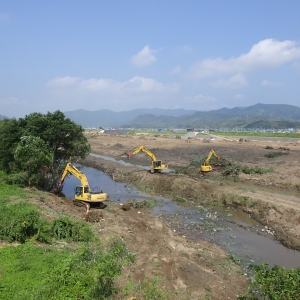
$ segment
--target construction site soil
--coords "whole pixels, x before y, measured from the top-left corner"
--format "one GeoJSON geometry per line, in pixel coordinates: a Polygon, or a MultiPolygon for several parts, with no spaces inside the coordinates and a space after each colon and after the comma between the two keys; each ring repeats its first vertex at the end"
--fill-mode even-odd
{"type": "MultiPolygon", "coordinates": [[[[89,156],[81,163],[101,170],[110,176],[113,180],[136,186],[140,190],[154,195],[159,195],[173,199],[180,196],[186,200],[185,205],[223,205],[241,209],[260,222],[273,228],[276,239],[287,247],[300,250],[300,180],[300,144],[296,142],[271,142],[245,140],[241,141],[232,139],[216,138],[212,141],[198,136],[190,140],[179,139],[174,136],[142,135],[109,135],[92,132],[86,134],[93,153],[119,160],[126,160],[126,153],[142,145],[151,151],[159,160],[168,165],[173,172],[151,173],[137,166],[127,166],[114,161],[89,156]],[[203,174],[200,170],[200,158],[205,158],[212,149],[220,156],[220,160],[210,161],[214,171],[203,174]],[[271,172],[260,174],[256,171],[252,174],[246,174],[241,171],[245,167],[256,170],[267,170],[271,172]],[[279,151],[281,155],[270,157],[265,156],[279,151]]],[[[173,293],[172,299],[236,299],[238,295],[246,293],[249,279],[241,268],[218,246],[203,240],[197,241],[189,240],[176,232],[158,216],[153,215],[150,210],[145,207],[136,208],[132,206],[109,202],[105,209],[90,211],[86,216],[84,208],[75,206],[67,199],[49,196],[49,200],[41,203],[49,208],[77,216],[91,222],[99,228],[99,236],[104,241],[115,235],[121,236],[130,250],[137,254],[137,264],[125,267],[123,274],[117,281],[121,284],[129,280],[141,282],[145,279],[158,278],[162,289],[173,293]]],[[[138,153],[129,160],[131,164],[150,166],[151,158],[143,153],[138,153]]]]}

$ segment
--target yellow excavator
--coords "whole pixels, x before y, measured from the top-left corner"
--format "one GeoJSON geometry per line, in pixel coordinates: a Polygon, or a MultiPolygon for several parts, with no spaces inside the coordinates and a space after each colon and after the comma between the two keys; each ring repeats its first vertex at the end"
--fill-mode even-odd
{"type": "Polygon", "coordinates": [[[151,168],[150,172],[153,173],[161,173],[162,170],[168,168],[168,165],[164,164],[163,165],[161,160],[156,160],[156,158],[154,154],[149,150],[144,147],[145,146],[139,146],[141,147],[137,147],[133,152],[127,152],[126,154],[128,159],[130,159],[132,155],[134,155],[141,151],[148,155],[152,160],[152,163],[150,167],[151,168]]]}
{"type": "Polygon", "coordinates": [[[206,159],[204,163],[200,168],[202,172],[207,172],[212,171],[212,167],[209,163],[212,156],[213,155],[219,160],[220,158],[215,152],[214,150],[211,150],[206,159]]]}
{"type": "Polygon", "coordinates": [[[107,200],[108,197],[106,193],[100,192],[94,192],[90,189],[88,181],[85,175],[79,170],[69,162],[66,165],[61,177],[61,178],[58,182],[58,191],[61,191],[63,187],[64,181],[68,174],[72,174],[73,175],[81,181],[81,185],[80,186],[76,186],[75,190],[74,201],[77,202],[83,203],[86,205],[87,211],[88,212],[91,204],[97,204],[100,208],[106,206],[102,203],[107,200]]]}

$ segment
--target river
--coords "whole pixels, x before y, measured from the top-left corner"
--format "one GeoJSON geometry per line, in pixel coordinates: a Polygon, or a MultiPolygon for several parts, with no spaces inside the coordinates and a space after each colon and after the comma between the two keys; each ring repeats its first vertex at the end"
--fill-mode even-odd
{"type": "MultiPolygon", "coordinates": [[[[292,268],[300,267],[300,252],[286,248],[274,240],[272,229],[261,225],[257,222],[249,217],[249,215],[241,211],[235,211],[231,209],[221,208],[209,208],[200,206],[191,208],[184,207],[178,203],[160,196],[155,196],[159,204],[153,209],[152,213],[164,219],[174,231],[181,235],[193,240],[197,243],[204,239],[216,244],[235,257],[241,259],[245,267],[251,263],[261,264],[262,263],[267,263],[271,266],[277,265],[292,268]]],[[[109,176],[96,169],[82,166],[81,170],[87,177],[92,190],[106,192],[109,196],[108,202],[118,202],[123,203],[130,199],[137,200],[153,199],[153,196],[141,192],[132,186],[126,184],[113,181],[109,176]]],[[[80,184],[79,180],[73,176],[69,176],[65,181],[63,192],[67,197],[73,199],[75,186],[80,184]]]]}

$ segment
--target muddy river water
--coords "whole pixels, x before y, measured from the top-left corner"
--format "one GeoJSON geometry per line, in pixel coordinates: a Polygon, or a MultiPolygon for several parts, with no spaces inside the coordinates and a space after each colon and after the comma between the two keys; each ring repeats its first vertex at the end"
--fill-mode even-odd
{"type": "MultiPolygon", "coordinates": [[[[300,252],[286,248],[274,240],[272,228],[268,228],[251,219],[247,213],[230,209],[215,207],[210,209],[200,206],[191,208],[185,207],[179,203],[156,195],[157,206],[153,209],[153,214],[158,215],[176,232],[180,235],[197,242],[203,239],[210,241],[218,245],[231,255],[236,259],[241,259],[244,267],[252,263],[260,264],[268,262],[269,266],[278,265],[288,268],[295,268],[300,267],[300,252]]],[[[123,203],[129,200],[142,200],[153,199],[153,196],[148,195],[139,191],[135,188],[122,183],[116,182],[103,172],[93,168],[81,166],[81,170],[88,178],[91,189],[95,191],[105,191],[109,196],[108,202],[116,202],[123,203]]],[[[65,181],[63,192],[67,197],[73,199],[75,186],[80,184],[79,180],[73,176],[69,176],[65,181]]]]}

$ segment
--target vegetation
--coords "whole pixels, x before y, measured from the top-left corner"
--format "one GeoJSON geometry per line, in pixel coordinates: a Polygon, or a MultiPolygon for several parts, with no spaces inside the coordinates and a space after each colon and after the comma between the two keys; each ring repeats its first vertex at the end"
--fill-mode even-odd
{"type": "Polygon", "coordinates": [[[56,219],[52,222],[41,219],[41,215],[36,206],[27,202],[21,202],[13,204],[2,204],[0,212],[0,239],[10,242],[15,242],[24,243],[30,239],[34,239],[38,241],[50,243],[54,239],[65,239],[68,241],[82,241],[86,242],[95,240],[94,235],[90,227],[86,223],[79,221],[73,221],[67,217],[63,217],[56,219]]]}
{"type": "Polygon", "coordinates": [[[276,265],[270,269],[267,264],[263,264],[261,265],[251,265],[250,269],[254,270],[254,276],[253,281],[249,287],[250,292],[249,295],[244,295],[239,297],[240,300],[249,300],[262,299],[279,300],[283,299],[290,300],[295,300],[299,299],[300,291],[300,268],[288,270],[282,267],[276,265]]]}
{"type": "Polygon", "coordinates": [[[127,200],[127,203],[134,208],[144,208],[153,209],[158,203],[159,202],[158,199],[154,198],[150,200],[139,200],[131,199],[127,200]]]}
{"type": "Polygon", "coordinates": [[[83,134],[84,130],[81,126],[76,124],[69,119],[65,118],[64,114],[59,111],[45,115],[38,113],[34,113],[19,119],[6,119],[1,122],[0,131],[0,169],[5,171],[10,177],[11,182],[22,183],[20,184],[38,186],[44,189],[51,190],[54,186],[62,170],[65,161],[77,157],[85,158],[90,151],[90,146],[83,134]]]}
{"type": "MultiPolygon", "coordinates": [[[[174,299],[168,291],[164,291],[159,288],[159,282],[157,278],[152,278],[136,283],[129,279],[123,286],[115,284],[115,279],[120,275],[125,265],[135,263],[135,255],[128,250],[123,240],[113,236],[105,246],[100,243],[91,226],[84,222],[75,220],[66,216],[62,216],[51,221],[44,219],[42,211],[36,205],[29,203],[30,197],[45,201],[43,192],[30,189],[25,189],[15,184],[11,185],[5,182],[6,174],[0,171],[0,241],[15,242],[14,246],[5,246],[0,249],[0,271],[1,275],[0,292],[0,299],[51,299],[55,300],[66,299],[122,299],[134,295],[142,299],[174,299]]],[[[131,202],[134,206],[152,208],[158,202],[157,198],[150,201],[131,202]]]]}
{"type": "Polygon", "coordinates": [[[284,153],[282,152],[271,152],[267,154],[265,154],[265,157],[272,158],[278,157],[284,155],[284,153]]]}
{"type": "Polygon", "coordinates": [[[273,137],[292,138],[300,138],[300,134],[296,133],[279,133],[261,132],[239,132],[233,131],[229,132],[225,132],[217,131],[219,132],[214,132],[214,135],[225,136],[235,136],[244,137],[248,136],[267,137],[273,137]]]}
{"type": "Polygon", "coordinates": [[[252,167],[252,168],[245,165],[242,165],[233,161],[223,159],[222,158],[220,163],[224,165],[225,167],[226,168],[222,171],[222,175],[227,176],[229,175],[236,176],[240,174],[240,172],[242,172],[246,174],[263,174],[267,173],[272,172],[274,171],[273,167],[266,168],[256,167],[252,167]]]}
{"type": "Polygon", "coordinates": [[[32,191],[27,191],[16,185],[10,185],[1,180],[0,185],[1,190],[0,201],[1,208],[0,213],[0,240],[19,243],[14,246],[7,246],[0,248],[0,264],[1,268],[0,299],[102,299],[106,299],[118,291],[114,283],[115,278],[119,276],[124,265],[135,262],[135,255],[129,252],[121,239],[116,237],[111,239],[106,247],[100,244],[91,226],[81,221],[73,220],[66,216],[49,221],[43,218],[37,206],[29,203],[28,198],[35,196],[40,196],[32,191]],[[64,239],[63,243],[57,242],[64,239]]]}
{"type": "Polygon", "coordinates": [[[122,267],[126,264],[134,262],[135,256],[127,250],[123,242],[119,239],[112,239],[106,250],[99,244],[82,244],[71,247],[67,247],[60,249],[48,246],[42,247],[30,242],[14,247],[4,247],[0,249],[1,280],[0,291],[1,299],[88,299],[106,299],[118,291],[114,283],[114,279],[120,275],[122,267]]]}

